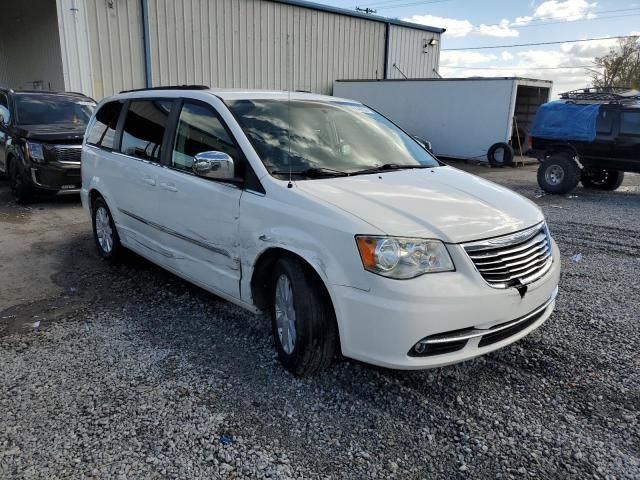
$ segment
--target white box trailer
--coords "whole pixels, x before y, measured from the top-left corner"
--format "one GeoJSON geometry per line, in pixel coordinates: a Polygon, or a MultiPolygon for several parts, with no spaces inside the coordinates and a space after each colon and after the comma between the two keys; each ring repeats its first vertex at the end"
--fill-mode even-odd
{"type": "Polygon", "coordinates": [[[549,101],[552,85],[551,81],[512,77],[478,78],[375,80],[339,80],[334,83],[333,95],[359,101],[387,116],[411,134],[430,141],[435,154],[444,157],[487,161],[487,152],[492,145],[502,142],[511,144],[519,155],[514,118],[515,117],[521,138],[523,151],[526,150],[526,134],[540,105],[549,101]]]}

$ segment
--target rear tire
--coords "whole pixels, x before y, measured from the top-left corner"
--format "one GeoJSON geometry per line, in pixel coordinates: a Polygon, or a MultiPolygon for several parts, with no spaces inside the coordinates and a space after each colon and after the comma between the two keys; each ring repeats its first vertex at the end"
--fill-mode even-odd
{"type": "Polygon", "coordinates": [[[279,259],[275,264],[271,285],[271,308],[273,337],[279,359],[286,369],[298,376],[310,375],[328,369],[335,355],[338,342],[338,334],[334,311],[325,289],[318,278],[299,260],[289,257],[279,259]]]}
{"type": "Polygon", "coordinates": [[[489,162],[492,167],[497,167],[510,166],[513,164],[514,154],[514,149],[508,144],[503,142],[499,142],[492,145],[489,149],[487,153],[487,157],[489,162]],[[500,157],[500,152],[502,154],[500,157]]]}
{"type": "Polygon", "coordinates": [[[616,190],[622,183],[624,179],[624,172],[612,170],[589,170],[585,169],[582,173],[581,178],[581,182],[584,187],[590,189],[594,189],[610,191],[616,190]]]}
{"type": "Polygon", "coordinates": [[[9,169],[9,181],[16,203],[24,205],[28,204],[33,198],[33,192],[28,180],[24,176],[23,172],[19,171],[17,160],[14,159],[10,164],[9,169]]]}
{"type": "Polygon", "coordinates": [[[117,230],[109,209],[103,198],[99,197],[92,203],[92,219],[94,238],[99,253],[101,257],[111,263],[115,263],[120,259],[122,248],[117,230]]]}
{"type": "Polygon", "coordinates": [[[544,191],[554,194],[565,194],[571,192],[577,185],[580,179],[580,168],[575,160],[567,155],[559,154],[555,154],[548,157],[540,164],[537,174],[537,180],[539,185],[544,191]]]}

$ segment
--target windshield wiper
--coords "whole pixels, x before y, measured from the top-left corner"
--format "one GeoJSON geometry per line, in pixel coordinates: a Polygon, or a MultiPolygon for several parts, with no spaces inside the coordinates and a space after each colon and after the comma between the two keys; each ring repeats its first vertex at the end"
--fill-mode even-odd
{"type": "Polygon", "coordinates": [[[313,167],[302,170],[275,170],[271,171],[271,174],[278,175],[289,175],[304,176],[314,178],[329,176],[349,176],[350,173],[339,170],[323,167],[313,167]]]}
{"type": "Polygon", "coordinates": [[[351,175],[359,175],[364,174],[375,173],[383,171],[395,170],[410,169],[419,169],[434,168],[434,166],[423,165],[419,164],[410,164],[404,165],[392,163],[388,163],[382,165],[352,172],[351,175]]]}

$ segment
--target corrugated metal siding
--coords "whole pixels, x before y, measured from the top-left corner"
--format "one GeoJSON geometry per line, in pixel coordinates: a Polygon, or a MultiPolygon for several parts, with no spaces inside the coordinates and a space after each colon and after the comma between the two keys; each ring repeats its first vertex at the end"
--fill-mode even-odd
{"type": "Polygon", "coordinates": [[[58,27],[61,46],[62,65],[66,90],[80,92],[90,96],[94,96],[89,37],[87,8],[85,2],[80,4],[75,0],[57,0],[58,27]]]}
{"type": "Polygon", "coordinates": [[[6,42],[3,36],[0,33],[0,86],[10,86],[10,67],[6,42]]]}
{"type": "Polygon", "coordinates": [[[435,78],[439,67],[440,45],[440,34],[391,25],[390,28],[390,44],[389,53],[388,76],[391,79],[400,79],[405,78],[400,71],[400,70],[405,74],[407,78],[435,78]],[[432,38],[436,38],[439,43],[435,46],[430,46],[424,49],[424,43],[432,38]]]}
{"type": "Polygon", "coordinates": [[[3,5],[0,17],[0,82],[6,86],[17,88],[33,88],[59,90],[64,90],[64,83],[57,20],[55,0],[28,0],[19,2],[4,2],[10,5],[3,5]]]}
{"type": "Polygon", "coordinates": [[[86,5],[89,31],[91,64],[93,80],[93,96],[97,99],[113,94],[125,89],[138,88],[144,87],[144,63],[142,29],[142,17],[140,1],[136,0],[87,0],[81,4],[86,5]]]}
{"type": "Polygon", "coordinates": [[[259,0],[149,0],[149,20],[153,85],[198,83],[218,87],[241,88],[263,88],[305,90],[327,94],[331,93],[333,81],[339,78],[382,78],[384,62],[385,24],[294,6],[259,0]]]}

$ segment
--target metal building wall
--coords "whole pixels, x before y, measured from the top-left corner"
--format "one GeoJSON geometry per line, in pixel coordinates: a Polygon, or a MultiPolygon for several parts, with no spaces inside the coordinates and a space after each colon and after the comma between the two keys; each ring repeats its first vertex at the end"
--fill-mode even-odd
{"type": "Polygon", "coordinates": [[[388,73],[388,79],[400,79],[405,78],[402,73],[408,78],[436,78],[439,67],[440,47],[440,34],[393,25],[390,25],[390,39],[388,73]],[[425,43],[434,38],[438,40],[437,45],[424,47],[425,43]]]}
{"type": "Polygon", "coordinates": [[[0,34],[0,86],[10,86],[10,66],[8,57],[8,53],[5,38],[0,34]]]}
{"type": "Polygon", "coordinates": [[[50,90],[64,90],[64,85],[55,0],[24,0],[19,2],[12,2],[7,5],[3,5],[0,17],[0,84],[15,88],[31,89],[36,88],[50,90]]]}
{"type": "Polygon", "coordinates": [[[340,78],[382,78],[384,67],[385,27],[383,23],[262,0],[149,0],[149,20],[152,74],[153,85],[182,84],[206,84],[214,87],[291,89],[330,94],[334,80],[340,78]]]}
{"type": "Polygon", "coordinates": [[[63,73],[66,90],[80,92],[90,96],[94,96],[92,68],[89,37],[87,8],[85,3],[78,6],[77,0],[56,0],[63,73]]]}
{"type": "Polygon", "coordinates": [[[86,8],[87,22],[89,34],[89,51],[93,83],[91,92],[87,92],[97,99],[113,94],[125,89],[138,88],[145,86],[141,4],[139,0],[86,0],[82,2],[76,1],[76,8],[86,8]]]}

